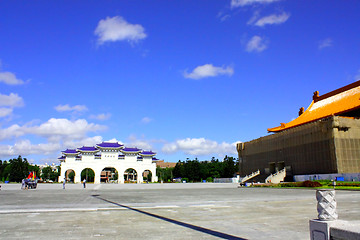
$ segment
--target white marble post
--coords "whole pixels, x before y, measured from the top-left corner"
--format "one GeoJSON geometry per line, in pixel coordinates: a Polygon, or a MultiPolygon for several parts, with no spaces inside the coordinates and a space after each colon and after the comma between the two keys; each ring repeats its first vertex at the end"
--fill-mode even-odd
{"type": "Polygon", "coordinates": [[[337,207],[335,196],[335,190],[327,189],[316,190],[317,207],[318,215],[318,219],[310,220],[309,224],[310,226],[310,236],[311,240],[330,240],[330,228],[337,224],[338,214],[337,215],[336,205],[337,207]]]}
{"type": "Polygon", "coordinates": [[[331,190],[325,189],[327,190],[322,189],[324,190],[318,190],[316,191],[317,205],[318,216],[319,220],[327,221],[331,220],[335,220],[338,219],[338,215],[336,209],[337,205],[335,197],[335,190],[331,190]]]}

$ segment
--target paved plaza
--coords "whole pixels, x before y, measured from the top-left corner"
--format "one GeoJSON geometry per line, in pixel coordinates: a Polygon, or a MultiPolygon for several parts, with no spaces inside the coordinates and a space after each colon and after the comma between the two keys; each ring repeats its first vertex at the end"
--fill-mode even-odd
{"type": "MultiPolygon", "coordinates": [[[[81,184],[67,184],[64,191],[61,184],[39,184],[36,190],[21,190],[21,184],[3,184],[0,193],[0,239],[152,239],[309,239],[309,220],[317,218],[315,190],[305,189],[245,188],[238,188],[236,184],[223,184],[205,183],[187,184],[180,183],[176,184],[88,184],[85,190],[81,184]]],[[[339,219],[360,221],[360,192],[352,191],[336,191],[338,206],[339,219]]]]}

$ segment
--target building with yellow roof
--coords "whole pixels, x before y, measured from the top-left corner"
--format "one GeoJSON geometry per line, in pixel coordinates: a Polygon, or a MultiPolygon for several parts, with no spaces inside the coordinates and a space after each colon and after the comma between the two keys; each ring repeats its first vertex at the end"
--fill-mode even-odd
{"type": "Polygon", "coordinates": [[[320,96],[318,92],[314,92],[313,99],[309,107],[305,111],[302,107],[297,118],[288,123],[281,123],[280,126],[267,129],[273,134],[247,142],[237,144],[237,150],[239,155],[241,176],[248,175],[260,169],[260,175],[257,176],[258,180],[263,180],[268,176],[284,169],[288,180],[292,180],[295,175],[325,174],[348,173],[360,173],[360,80],[351,84],[320,96]]]}

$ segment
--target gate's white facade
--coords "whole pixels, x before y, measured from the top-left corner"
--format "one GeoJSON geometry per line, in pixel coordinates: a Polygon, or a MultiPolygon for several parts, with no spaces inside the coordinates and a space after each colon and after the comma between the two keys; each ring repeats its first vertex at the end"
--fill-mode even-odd
{"type": "Polygon", "coordinates": [[[146,151],[136,148],[127,148],[118,143],[108,142],[105,142],[98,144],[94,147],[83,147],[75,149],[68,149],[62,152],[63,156],[59,158],[61,165],[61,170],[59,178],[59,183],[64,180],[66,171],[73,170],[75,174],[74,182],[77,183],[81,182],[81,173],[84,169],[89,168],[93,170],[95,174],[94,183],[101,183],[101,173],[104,168],[115,168],[118,173],[118,183],[124,183],[127,169],[135,169],[137,178],[136,182],[141,183],[144,181],[143,174],[147,170],[151,172],[151,181],[154,182],[158,180],[156,174],[156,163],[152,162],[156,153],[150,151],[146,151]]]}

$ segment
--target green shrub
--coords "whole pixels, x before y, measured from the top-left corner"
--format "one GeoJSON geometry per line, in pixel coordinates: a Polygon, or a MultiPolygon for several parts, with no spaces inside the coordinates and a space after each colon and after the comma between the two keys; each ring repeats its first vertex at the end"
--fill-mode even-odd
{"type": "Polygon", "coordinates": [[[358,182],[336,182],[336,186],[340,186],[355,187],[360,187],[360,183],[358,182]]]}
{"type": "Polygon", "coordinates": [[[330,180],[317,180],[314,182],[317,182],[321,184],[323,186],[332,186],[332,181],[330,180]]]}
{"type": "Polygon", "coordinates": [[[287,182],[285,183],[281,183],[280,182],[279,187],[301,187],[302,183],[303,182],[287,182]]]}

